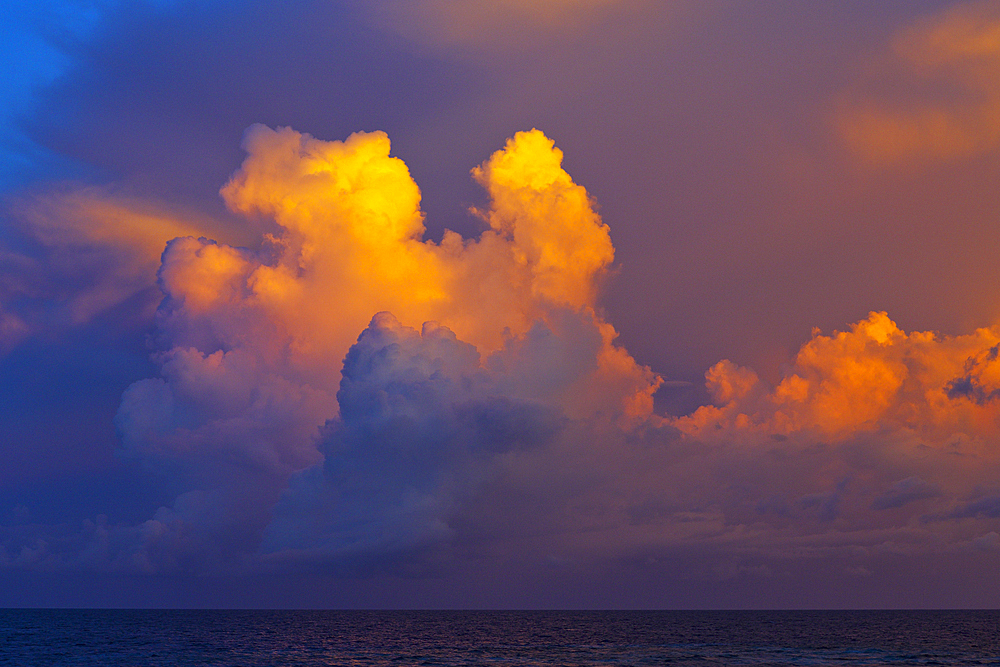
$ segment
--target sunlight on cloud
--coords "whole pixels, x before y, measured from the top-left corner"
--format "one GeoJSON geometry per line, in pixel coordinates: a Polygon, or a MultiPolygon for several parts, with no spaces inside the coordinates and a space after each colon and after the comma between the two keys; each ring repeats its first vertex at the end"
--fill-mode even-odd
{"type": "Polygon", "coordinates": [[[716,405],[699,408],[693,415],[676,420],[679,428],[702,439],[730,438],[733,433],[753,434],[761,438],[805,432],[817,437],[843,439],[862,433],[899,429],[919,433],[927,443],[945,447],[956,433],[985,437],[996,436],[1000,407],[1000,366],[996,352],[1000,339],[1000,330],[983,328],[969,335],[950,337],[928,332],[903,332],[883,313],[871,313],[867,319],[854,324],[850,330],[826,336],[815,330],[812,340],[804,344],[781,380],[770,388],[750,370],[722,360],[705,374],[716,405]]]}
{"type": "Polygon", "coordinates": [[[242,236],[202,214],[178,211],[95,187],[73,188],[63,187],[13,199],[10,208],[12,236],[21,242],[7,242],[0,271],[0,311],[5,311],[0,328],[0,351],[9,348],[38,331],[84,325],[112,309],[131,302],[130,314],[145,327],[156,308],[156,275],[163,249],[169,240],[182,235],[211,234],[235,243],[242,236]]]}
{"type": "Polygon", "coordinates": [[[953,159],[993,151],[1000,142],[1000,6],[990,0],[960,4],[938,15],[922,21],[899,34],[885,63],[875,67],[874,81],[884,84],[891,80],[894,84],[881,86],[882,93],[856,93],[849,95],[838,116],[838,123],[844,139],[852,150],[871,162],[889,164],[908,159],[953,159]],[[900,89],[898,97],[888,97],[884,90],[900,89]]]}
{"type": "MultiPolygon", "coordinates": [[[[586,418],[623,426],[648,417],[659,379],[614,343],[617,332],[594,311],[598,286],[614,255],[609,235],[588,194],[561,168],[562,154],[540,131],[520,132],[472,174],[489,194],[489,205],[476,212],[490,227],[473,241],[447,231],[440,244],[425,240],[419,190],[383,133],[356,133],[344,141],[322,141],[286,128],[254,126],[243,142],[249,156],[221,193],[231,209],[243,215],[269,217],[277,226],[256,252],[203,238],[179,237],[166,245],[158,275],[165,297],[157,316],[162,377],[136,382],[125,392],[117,419],[125,454],[186,469],[201,484],[229,486],[233,476],[254,478],[262,497],[274,498],[292,473],[337,454],[335,445],[316,445],[322,425],[361,420],[363,433],[374,433],[410,395],[392,396],[415,381],[417,396],[446,381],[459,392],[440,397],[446,417],[454,412],[448,401],[463,398],[472,427],[500,428],[494,439],[529,428],[534,414],[552,414],[545,419],[586,418]],[[381,369],[394,381],[374,391],[365,416],[352,407],[350,387],[385,381],[381,369]],[[359,345],[392,337],[358,368],[359,345]],[[390,360],[404,364],[397,377],[390,360]]],[[[419,432],[399,431],[396,426],[386,456],[401,456],[412,440],[419,456],[433,456],[419,432]]],[[[363,469],[370,470],[376,450],[360,447],[363,469]]],[[[447,418],[433,423],[447,440],[447,418]]],[[[257,517],[267,516],[271,501],[261,501],[257,517]]],[[[435,412],[430,402],[418,411],[435,412]]]]}
{"type": "Polygon", "coordinates": [[[159,280],[172,305],[169,318],[196,321],[213,330],[224,345],[246,342],[215,318],[252,320],[257,342],[268,339],[291,353],[287,360],[304,370],[336,367],[374,312],[387,310],[411,327],[432,319],[452,328],[458,336],[486,352],[500,348],[508,337],[522,335],[553,306],[592,309],[598,285],[614,254],[609,236],[586,192],[561,169],[562,153],[538,130],[519,133],[473,173],[491,197],[488,209],[476,212],[491,225],[477,240],[467,240],[448,230],[440,243],[422,240],[424,229],[419,190],[402,161],[389,155],[390,143],[383,133],[357,133],[342,142],[326,142],[283,128],[276,131],[258,125],[246,133],[248,158],[221,192],[230,208],[243,215],[264,215],[278,224],[279,232],[266,235],[261,252],[253,253],[202,239],[177,239],[166,250],[159,280]]]}
{"type": "MultiPolygon", "coordinates": [[[[164,236],[176,234],[163,251],[156,278],[163,295],[151,339],[161,376],[135,382],[123,394],[116,418],[123,456],[169,473],[183,492],[144,523],[113,525],[94,520],[67,540],[23,539],[0,544],[0,561],[154,572],[311,567],[354,575],[391,572],[422,576],[447,563],[517,557],[525,562],[646,563],[685,554],[704,564],[705,578],[726,578],[740,571],[781,572],[796,561],[824,559],[864,572],[886,554],[985,552],[1000,506],[995,476],[1000,405],[1000,331],[988,327],[960,337],[901,330],[886,313],[874,312],[845,331],[811,335],[775,383],[727,360],[705,373],[713,403],[677,419],[653,414],[652,397],[662,380],[615,342],[617,333],[598,308],[599,289],[615,256],[610,234],[587,191],[562,168],[562,152],[540,131],[519,132],[471,173],[489,197],[475,213],[485,230],[473,240],[446,231],[439,243],[425,239],[420,190],[382,132],[357,133],[339,142],[257,125],[245,134],[246,159],[221,191],[226,204],[264,237],[245,246],[204,236],[206,222],[189,228],[171,218],[89,194],[34,229],[52,245],[87,243],[121,254],[123,276],[149,271],[164,236]]],[[[0,320],[16,338],[19,321],[0,320]]]]}
{"type": "Polygon", "coordinates": [[[114,254],[113,261],[107,263],[114,268],[97,285],[74,296],[71,303],[73,322],[85,322],[98,313],[121,302],[142,290],[153,286],[160,256],[167,241],[178,236],[222,231],[221,226],[200,216],[180,216],[172,212],[159,210],[144,202],[113,196],[98,189],[81,189],[59,194],[44,195],[20,207],[20,215],[36,239],[46,247],[53,249],[56,255],[68,261],[71,255],[84,256],[89,252],[114,254]]]}

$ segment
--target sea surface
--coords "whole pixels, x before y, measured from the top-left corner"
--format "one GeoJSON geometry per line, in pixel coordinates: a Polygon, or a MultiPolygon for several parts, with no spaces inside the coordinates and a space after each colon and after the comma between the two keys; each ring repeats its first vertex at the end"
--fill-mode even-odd
{"type": "Polygon", "coordinates": [[[400,611],[19,610],[0,610],[0,665],[230,666],[299,665],[806,665],[1000,665],[1000,611],[801,611],[733,612],[400,611]]]}

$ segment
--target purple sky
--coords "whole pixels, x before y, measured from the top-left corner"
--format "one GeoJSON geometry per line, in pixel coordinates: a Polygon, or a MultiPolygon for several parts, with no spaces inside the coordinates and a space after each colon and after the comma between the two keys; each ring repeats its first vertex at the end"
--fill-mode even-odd
{"type": "Polygon", "coordinates": [[[1000,546],[1000,273],[995,227],[1000,216],[1000,10],[990,0],[820,3],[682,0],[508,0],[247,1],[51,0],[37,4],[2,2],[0,169],[0,606],[433,607],[997,607],[1000,546]]]}

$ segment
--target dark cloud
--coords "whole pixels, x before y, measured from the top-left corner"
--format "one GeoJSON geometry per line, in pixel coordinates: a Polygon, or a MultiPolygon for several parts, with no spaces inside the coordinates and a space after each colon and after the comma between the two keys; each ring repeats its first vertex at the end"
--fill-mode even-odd
{"type": "Polygon", "coordinates": [[[994,531],[990,531],[990,532],[973,539],[972,544],[975,549],[986,552],[993,552],[1000,551],[1000,534],[994,531]]]}
{"type": "MultiPolygon", "coordinates": [[[[562,434],[567,420],[557,403],[520,398],[516,394],[538,393],[533,387],[546,386],[551,397],[553,379],[546,377],[547,368],[521,364],[516,357],[529,356],[534,343],[545,338],[538,335],[493,356],[483,369],[475,348],[456,339],[452,332],[437,325],[425,325],[422,334],[402,326],[390,313],[377,314],[346,356],[338,399],[341,417],[329,423],[319,445],[326,458],[322,467],[300,473],[279,505],[265,540],[266,551],[308,554],[335,567],[344,562],[366,561],[385,564],[387,552],[400,559],[426,554],[437,543],[465,540],[456,527],[463,521],[477,525],[477,531],[489,533],[488,525],[506,511],[503,507],[480,507],[473,518],[467,514],[481,499],[482,487],[495,483],[509,455],[534,454],[551,447],[562,434]]],[[[550,509],[542,504],[534,509],[543,515],[550,509]]]]}
{"type": "Polygon", "coordinates": [[[36,143],[111,177],[138,185],[145,194],[193,199],[212,210],[218,210],[216,192],[240,159],[239,136],[251,124],[289,125],[325,137],[343,137],[355,131],[381,129],[400,135],[423,115],[439,114],[450,102],[483,89],[483,80],[463,65],[413,53],[399,39],[360,25],[349,3],[314,0],[289,4],[255,0],[237,4],[226,2],[127,3],[107,13],[94,34],[66,45],[72,63],[66,74],[39,94],[33,113],[22,121],[27,132],[36,143]]]}
{"type": "Polygon", "coordinates": [[[798,503],[802,508],[815,511],[820,521],[827,522],[832,521],[838,517],[840,504],[843,496],[848,484],[848,480],[840,480],[833,492],[809,494],[799,498],[798,503]]]}
{"type": "Polygon", "coordinates": [[[988,367],[996,361],[1000,352],[1000,345],[996,345],[977,356],[968,359],[965,365],[965,375],[949,382],[946,388],[949,398],[966,398],[981,405],[1000,396],[1000,389],[985,386],[982,376],[983,372],[988,371],[988,367]]]}
{"type": "Polygon", "coordinates": [[[899,481],[873,500],[870,508],[874,510],[896,509],[912,502],[941,495],[940,489],[933,485],[926,482],[918,477],[913,476],[899,481]]]}
{"type": "Polygon", "coordinates": [[[950,516],[953,518],[966,518],[977,517],[1000,518],[1000,495],[989,496],[969,502],[953,511],[950,516]]]}

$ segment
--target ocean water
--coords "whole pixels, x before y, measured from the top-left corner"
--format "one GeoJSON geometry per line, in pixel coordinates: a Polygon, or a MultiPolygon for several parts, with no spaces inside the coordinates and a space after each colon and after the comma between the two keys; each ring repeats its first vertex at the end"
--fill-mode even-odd
{"type": "Polygon", "coordinates": [[[589,665],[843,665],[1000,665],[1000,611],[822,611],[750,612],[373,611],[33,610],[0,610],[0,665],[230,666],[299,665],[589,665]]]}

